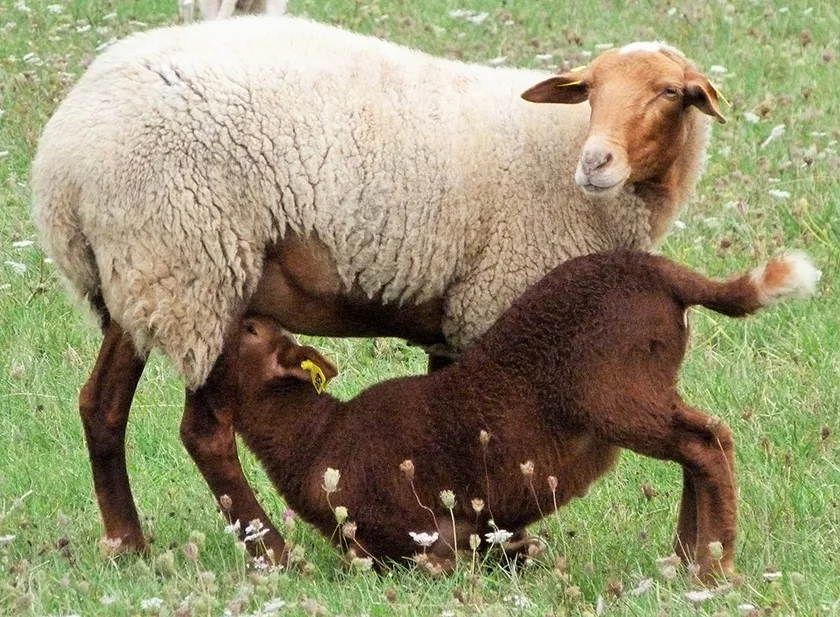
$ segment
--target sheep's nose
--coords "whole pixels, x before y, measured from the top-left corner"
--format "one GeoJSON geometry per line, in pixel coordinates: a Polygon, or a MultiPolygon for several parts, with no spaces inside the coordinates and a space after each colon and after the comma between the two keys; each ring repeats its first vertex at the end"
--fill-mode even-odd
{"type": "Polygon", "coordinates": [[[586,148],[581,157],[581,164],[582,170],[586,176],[589,176],[598,170],[608,165],[613,159],[612,153],[605,147],[601,145],[594,145],[586,148]]]}

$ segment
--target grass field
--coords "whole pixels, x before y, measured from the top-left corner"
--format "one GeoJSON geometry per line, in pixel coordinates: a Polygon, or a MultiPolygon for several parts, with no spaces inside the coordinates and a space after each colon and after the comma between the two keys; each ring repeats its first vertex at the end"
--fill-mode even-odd
{"type": "MultiPolygon", "coordinates": [[[[740,502],[737,564],[741,576],[709,598],[689,596],[690,578],[657,562],[669,555],[680,486],[679,468],[626,453],[614,472],[551,520],[533,529],[550,543],[546,559],[513,573],[489,561],[472,572],[468,564],[451,577],[437,581],[408,569],[378,575],[346,571],[337,552],[301,522],[286,534],[304,549],[305,563],[285,574],[250,572],[215,509],[211,494],[177,439],[183,388],[164,360],[154,355],[142,380],[129,425],[129,468],[145,530],[154,540],[152,557],[109,559],[97,549],[101,529],[76,402],[101,336],[66,299],[39,247],[29,217],[28,170],[41,127],[88,62],[114,37],[176,21],[174,0],[4,0],[0,5],[0,461],[0,615],[488,615],[840,615],[840,229],[840,8],[835,1],[725,2],[507,0],[291,0],[292,11],[439,54],[479,62],[495,59],[517,66],[579,65],[604,45],[663,38],[681,48],[714,77],[730,102],[728,124],[715,126],[708,167],[696,195],[662,249],[666,255],[720,277],[754,265],[782,247],[807,249],[824,273],[819,296],[810,302],[783,305],[741,322],[706,312],[693,312],[692,347],[682,376],[684,398],[726,420],[735,431],[740,502]],[[182,550],[191,540],[201,548],[193,561],[182,550]],[[450,16],[453,9],[475,10],[472,20],[450,16]]],[[[423,371],[423,355],[397,341],[318,340],[345,370],[332,390],[344,397],[386,377],[423,371]]],[[[276,521],[285,508],[249,455],[243,454],[246,471],[276,521]]]]}

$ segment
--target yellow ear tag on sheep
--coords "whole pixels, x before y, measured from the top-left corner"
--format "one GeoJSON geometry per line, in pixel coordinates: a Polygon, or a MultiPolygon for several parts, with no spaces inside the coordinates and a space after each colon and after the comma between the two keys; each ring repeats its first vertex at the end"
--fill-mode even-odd
{"type": "Polygon", "coordinates": [[[311,376],[313,386],[318,394],[322,393],[326,388],[328,384],[328,381],[323,372],[322,369],[310,360],[304,360],[300,365],[302,369],[308,371],[311,376]]]}
{"type": "Polygon", "coordinates": [[[711,82],[709,82],[709,84],[715,92],[718,98],[722,100],[726,105],[731,107],[731,103],[727,100],[719,89],[711,82]]]}
{"type": "Polygon", "coordinates": [[[556,87],[559,88],[577,85],[581,84],[583,82],[580,80],[576,81],[575,81],[562,84],[557,84],[556,87]]]}

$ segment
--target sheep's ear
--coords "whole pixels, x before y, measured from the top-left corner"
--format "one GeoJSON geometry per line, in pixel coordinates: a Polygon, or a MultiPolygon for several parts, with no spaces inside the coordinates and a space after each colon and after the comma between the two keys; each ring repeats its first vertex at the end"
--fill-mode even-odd
{"type": "Polygon", "coordinates": [[[535,103],[550,103],[573,104],[580,103],[588,99],[588,85],[584,75],[579,71],[570,71],[549,78],[533,86],[521,94],[521,98],[527,101],[535,103]]]}
{"type": "Polygon", "coordinates": [[[324,392],[330,380],[338,375],[338,370],[334,363],[324,357],[316,350],[309,346],[300,346],[295,349],[287,366],[281,368],[285,375],[294,377],[305,382],[311,382],[318,393],[324,392]]]}
{"type": "Polygon", "coordinates": [[[721,124],[726,123],[726,118],[722,115],[719,105],[719,99],[723,98],[718,91],[704,75],[692,71],[687,77],[685,86],[686,100],[687,104],[696,106],[702,112],[717,119],[721,124]]]}

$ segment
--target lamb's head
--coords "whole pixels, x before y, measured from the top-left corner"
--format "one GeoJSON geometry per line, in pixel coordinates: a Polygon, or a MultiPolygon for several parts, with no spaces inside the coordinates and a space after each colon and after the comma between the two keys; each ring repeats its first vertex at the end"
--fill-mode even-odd
{"type": "Polygon", "coordinates": [[[559,74],[541,82],[524,92],[521,97],[530,102],[575,104],[588,100],[591,108],[589,130],[578,163],[575,175],[575,182],[589,194],[609,193],[631,183],[662,181],[684,147],[689,134],[690,115],[696,110],[725,122],[718,105],[718,93],[712,84],[678,50],[660,43],[634,43],[619,49],[611,49],[598,56],[590,65],[559,74]]]}
{"type": "Polygon", "coordinates": [[[268,385],[274,386],[286,380],[301,381],[312,384],[318,393],[326,387],[328,381],[339,374],[335,364],[321,355],[317,350],[310,346],[297,344],[293,336],[272,319],[260,316],[245,316],[230,343],[231,353],[225,368],[229,382],[237,385],[240,392],[246,394],[258,392],[268,385]]]}

